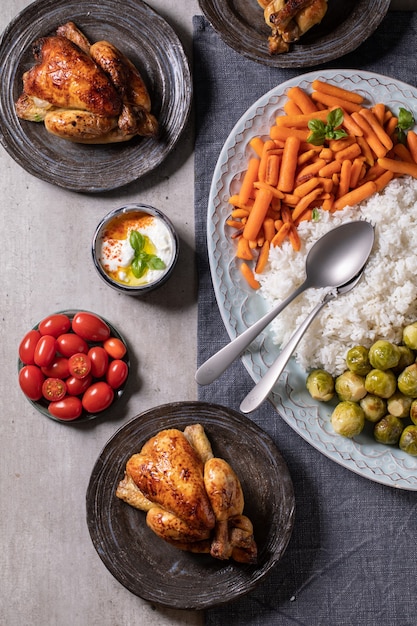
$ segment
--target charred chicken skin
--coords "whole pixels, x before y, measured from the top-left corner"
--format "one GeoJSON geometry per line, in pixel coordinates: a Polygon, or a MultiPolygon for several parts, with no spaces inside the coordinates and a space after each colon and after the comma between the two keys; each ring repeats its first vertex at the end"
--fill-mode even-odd
{"type": "Polygon", "coordinates": [[[209,553],[216,559],[226,560],[231,558],[238,562],[256,563],[257,549],[253,534],[253,527],[248,517],[243,515],[244,497],[239,479],[229,464],[222,459],[214,457],[210,443],[201,425],[195,424],[182,431],[175,429],[163,430],[147,442],[139,453],[132,455],[127,462],[124,478],[117,487],[116,496],[132,506],[146,512],[146,523],[160,538],[182,550],[198,553],[209,553]]]}
{"type": "Polygon", "coordinates": [[[57,28],[56,35],[39,38],[33,45],[33,53],[36,64],[23,75],[23,91],[16,103],[16,111],[19,118],[38,122],[43,121],[48,132],[68,140],[83,143],[110,143],[130,140],[134,135],[155,136],[159,130],[157,120],[151,113],[151,100],[143,79],[137,69],[125,55],[109,42],[103,41],[91,45],[87,38],[71,21],[57,28]]]}
{"type": "Polygon", "coordinates": [[[292,42],[298,41],[300,37],[313,27],[321,22],[327,11],[327,0],[258,0],[258,3],[264,11],[264,18],[266,23],[272,30],[271,36],[268,38],[269,46],[269,52],[272,54],[278,54],[288,51],[292,42]]]}

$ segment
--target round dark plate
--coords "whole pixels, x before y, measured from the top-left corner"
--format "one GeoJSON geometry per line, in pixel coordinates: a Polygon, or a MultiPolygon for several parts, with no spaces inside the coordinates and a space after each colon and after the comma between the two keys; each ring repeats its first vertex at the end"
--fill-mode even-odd
{"type": "MultiPolygon", "coordinates": [[[[43,398],[37,401],[33,401],[25,396],[29,403],[44,416],[52,420],[68,425],[78,424],[89,421],[102,416],[112,410],[117,402],[123,395],[129,376],[128,374],[127,380],[114,392],[114,399],[110,406],[106,409],[97,413],[92,413],[88,412],[83,409],[82,414],[77,418],[73,420],[66,420],[60,419],[52,415],[48,410],[48,401],[43,398]]],[[[102,316],[92,312],[81,309],[71,310],[58,311],[57,313],[67,315],[71,321],[77,312],[88,312],[99,316],[109,327],[111,332],[111,336],[120,339],[126,347],[126,353],[122,359],[130,369],[130,359],[128,347],[125,339],[113,325],[106,319],[102,316]]],[[[18,372],[24,367],[24,363],[18,358],[18,372]]],[[[88,342],[90,346],[99,345],[92,342],[88,342]]],[[[37,330],[40,322],[32,327],[37,330]]]]}
{"type": "Polygon", "coordinates": [[[390,0],[329,0],[327,12],[321,23],[310,30],[296,43],[292,44],[289,52],[277,55],[269,55],[267,39],[272,30],[266,25],[262,9],[256,0],[199,0],[200,9],[227,45],[251,60],[270,66],[284,68],[307,67],[321,64],[340,57],[354,50],[371,35],[383,19],[389,8],[390,0]]]}
{"type": "Polygon", "coordinates": [[[231,601],[251,591],[270,571],[282,557],[291,536],[294,519],[294,498],[292,482],[285,462],[272,441],[258,426],[239,413],[217,405],[198,402],[178,402],[155,407],[135,417],[116,432],[103,449],[93,469],[87,492],[87,523],[93,543],[102,561],[115,578],[130,591],[146,600],[174,608],[189,609],[202,609],[231,601]],[[201,423],[213,447],[214,454],[227,460],[240,478],[245,498],[245,512],[252,521],[259,552],[259,561],[256,566],[216,560],[209,555],[183,552],[156,537],[146,525],[144,512],[133,508],[115,496],[117,485],[124,475],[125,465],[130,456],[139,451],[147,440],[165,428],[177,428],[181,430],[192,423],[201,423]]]}
{"type": "Polygon", "coordinates": [[[161,16],[140,0],[125,0],[122,4],[117,0],[36,0],[20,13],[4,31],[0,44],[1,87],[0,91],[1,143],[15,161],[31,174],[50,183],[78,192],[99,192],[118,188],[139,178],[156,168],[174,148],[189,117],[192,90],[189,64],[177,35],[161,16]],[[33,65],[32,44],[38,37],[52,34],[59,25],[72,20],[92,42],[105,39],[119,47],[138,68],[150,92],[153,112],[159,121],[160,133],[157,139],[136,137],[128,142],[110,145],[83,145],[57,138],[47,132],[43,124],[20,120],[16,116],[14,104],[22,90],[22,74],[33,65]]]}

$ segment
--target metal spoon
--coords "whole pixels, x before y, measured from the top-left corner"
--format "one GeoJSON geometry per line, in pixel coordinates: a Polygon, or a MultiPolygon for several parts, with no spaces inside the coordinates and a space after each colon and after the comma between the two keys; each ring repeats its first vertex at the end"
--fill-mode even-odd
{"type": "Polygon", "coordinates": [[[271,321],[296,297],[308,288],[338,287],[345,284],[354,278],[362,268],[369,257],[374,241],[374,227],[368,222],[360,220],[347,223],[330,230],[313,245],[306,258],[306,277],[303,283],[286,299],[279,305],[275,307],[241,334],[207,360],[196,372],[195,379],[201,385],[206,385],[212,382],[222,374],[229,366],[250,344],[271,321]]]}
{"type": "Polygon", "coordinates": [[[291,337],[274,362],[263,377],[247,395],[242,402],[239,409],[244,413],[248,413],[256,409],[263,402],[270,392],[279,378],[287,363],[297,346],[302,337],[320,310],[329,302],[341,294],[345,294],[355,287],[362,275],[362,271],[357,277],[345,285],[335,289],[328,291],[319,303],[314,308],[291,337]]]}

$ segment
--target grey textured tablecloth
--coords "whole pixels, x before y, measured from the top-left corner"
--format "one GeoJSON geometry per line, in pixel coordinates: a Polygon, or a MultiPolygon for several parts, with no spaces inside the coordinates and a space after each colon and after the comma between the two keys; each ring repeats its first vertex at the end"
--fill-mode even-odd
{"type": "MultiPolygon", "coordinates": [[[[372,482],[347,470],[320,454],[290,428],[266,402],[250,417],[272,437],[287,463],[293,480],[296,500],[296,519],[293,534],[284,557],[272,572],[253,592],[234,602],[206,611],[206,626],[274,625],[285,626],[417,626],[417,493],[398,490],[372,482]]],[[[274,86],[304,71],[272,69],[246,60],[225,45],[203,17],[195,16],[194,21],[194,70],[196,117],[195,182],[196,245],[198,254],[199,286],[198,365],[229,341],[215,299],[208,268],[206,238],[206,219],[209,190],[215,164],[223,144],[235,123],[251,104],[274,86]]],[[[326,68],[359,68],[392,76],[415,86],[417,82],[416,52],[417,14],[405,12],[389,13],[373,36],[356,51],[330,64],[326,68]]],[[[238,410],[240,402],[252,386],[252,380],[239,360],[213,384],[199,389],[199,398],[204,401],[215,402],[238,410]]]]}

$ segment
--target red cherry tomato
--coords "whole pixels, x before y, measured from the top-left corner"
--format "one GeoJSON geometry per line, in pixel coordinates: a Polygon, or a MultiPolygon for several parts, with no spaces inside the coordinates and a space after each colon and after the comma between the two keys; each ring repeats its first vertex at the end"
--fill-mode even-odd
{"type": "Polygon", "coordinates": [[[91,369],[91,361],[87,354],[81,353],[77,353],[70,356],[68,362],[70,375],[80,379],[85,378],[90,373],[91,369]]]}
{"type": "Polygon", "coordinates": [[[39,340],[36,346],[34,354],[34,363],[40,367],[47,367],[51,364],[54,359],[56,355],[57,346],[57,342],[56,338],[51,335],[43,335],[39,340]]]}
{"type": "Polygon", "coordinates": [[[59,419],[69,421],[77,419],[81,415],[82,411],[82,404],[80,398],[73,396],[66,396],[61,400],[54,402],[49,403],[48,408],[49,412],[55,417],[59,419]]]}
{"type": "Polygon", "coordinates": [[[43,396],[46,400],[53,401],[57,401],[61,400],[65,397],[67,390],[66,383],[62,380],[58,378],[48,378],[44,380],[42,387],[42,392],[43,396]]]}
{"type": "Polygon", "coordinates": [[[83,338],[78,335],[74,333],[65,333],[58,336],[57,340],[58,346],[58,351],[62,356],[69,357],[76,353],[87,353],[89,348],[88,344],[83,338]]]}
{"type": "Polygon", "coordinates": [[[127,350],[125,344],[118,338],[114,337],[110,337],[110,338],[103,342],[103,347],[110,356],[114,359],[122,359],[125,354],[127,350]]]}
{"type": "Polygon", "coordinates": [[[67,394],[74,396],[78,396],[83,394],[91,384],[93,379],[91,373],[84,378],[80,379],[72,376],[66,379],[67,394]]]}
{"type": "Polygon", "coordinates": [[[126,380],[128,375],[128,366],[125,361],[116,359],[111,362],[107,371],[106,378],[107,383],[114,389],[120,388],[126,380]]]}
{"type": "Polygon", "coordinates": [[[44,380],[44,376],[41,370],[35,365],[24,365],[19,372],[19,385],[25,395],[32,401],[38,401],[42,396],[42,387],[44,380]]]}
{"type": "Polygon", "coordinates": [[[88,352],[88,356],[91,361],[91,371],[92,375],[96,378],[102,378],[106,374],[108,366],[109,360],[108,354],[103,347],[99,346],[93,346],[88,352]]]}
{"type": "Polygon", "coordinates": [[[71,322],[68,316],[64,314],[52,314],[41,321],[38,326],[38,329],[41,335],[51,335],[57,337],[60,335],[69,331],[71,327],[71,322]]]}
{"type": "Polygon", "coordinates": [[[19,346],[19,358],[24,364],[31,365],[35,364],[34,357],[36,346],[41,336],[40,332],[33,329],[26,333],[21,342],[19,346]]]}
{"type": "Polygon", "coordinates": [[[110,328],[101,318],[94,314],[86,312],[77,312],[72,321],[72,328],[74,332],[87,341],[96,342],[104,342],[110,335],[110,328]]]}
{"type": "Polygon", "coordinates": [[[70,375],[69,369],[68,358],[60,356],[57,356],[48,367],[42,367],[41,369],[43,374],[47,377],[65,379],[70,375]]]}
{"type": "Polygon", "coordinates": [[[85,410],[90,413],[97,413],[102,411],[109,407],[114,398],[114,392],[110,385],[103,381],[98,381],[100,382],[93,383],[85,392],[82,398],[82,404],[85,410]]]}

